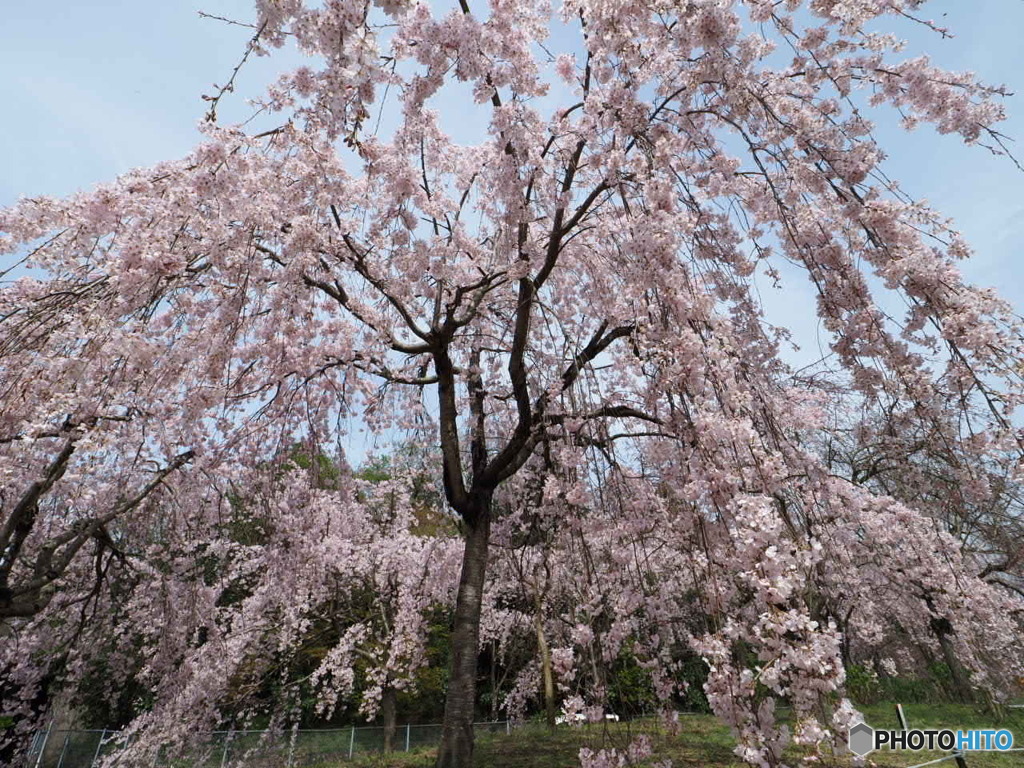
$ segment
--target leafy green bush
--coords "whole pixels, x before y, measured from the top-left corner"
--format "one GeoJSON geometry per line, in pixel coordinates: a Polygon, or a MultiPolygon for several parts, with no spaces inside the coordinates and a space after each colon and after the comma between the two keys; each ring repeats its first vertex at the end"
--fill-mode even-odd
{"type": "Polygon", "coordinates": [[[858,704],[865,705],[873,704],[883,699],[882,687],[876,674],[871,670],[861,665],[849,665],[846,669],[846,688],[851,699],[858,704]]]}
{"type": "Polygon", "coordinates": [[[680,677],[686,688],[680,696],[680,705],[682,710],[695,712],[710,713],[711,709],[704,691],[704,685],[707,681],[708,669],[703,659],[696,655],[690,653],[680,664],[680,677]]]}
{"type": "Polygon", "coordinates": [[[883,701],[906,703],[924,703],[937,700],[949,700],[945,684],[950,674],[944,664],[935,664],[929,670],[929,677],[916,677],[894,676],[880,677],[868,667],[861,665],[849,665],[846,670],[846,685],[848,694],[854,702],[860,705],[871,705],[883,701]]]}

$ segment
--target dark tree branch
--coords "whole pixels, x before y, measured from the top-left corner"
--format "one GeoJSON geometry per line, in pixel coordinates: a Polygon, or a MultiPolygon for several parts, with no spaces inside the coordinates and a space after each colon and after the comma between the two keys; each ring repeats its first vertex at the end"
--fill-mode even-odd
{"type": "Polygon", "coordinates": [[[44,608],[54,594],[46,588],[62,576],[79,550],[90,540],[105,533],[104,527],[112,521],[137,507],[158,487],[163,484],[169,474],[179,469],[194,458],[194,451],[188,450],[178,455],[164,467],[156,472],[153,478],[131,497],[118,503],[108,512],[93,518],[78,521],[67,531],[49,540],[40,549],[32,569],[32,578],[25,583],[9,588],[5,582],[0,589],[0,618],[16,616],[25,617],[34,615],[44,608]]]}

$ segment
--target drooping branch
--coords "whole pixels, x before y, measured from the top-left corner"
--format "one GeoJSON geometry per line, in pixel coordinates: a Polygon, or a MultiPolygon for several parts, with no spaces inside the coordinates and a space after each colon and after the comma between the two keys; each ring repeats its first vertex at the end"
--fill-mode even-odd
{"type": "Polygon", "coordinates": [[[65,473],[69,461],[75,449],[75,439],[69,439],[39,480],[31,484],[19,500],[5,521],[0,533],[0,600],[8,589],[9,574],[20,553],[23,543],[31,532],[34,525],[40,500],[65,473]]]}
{"type": "MultiPolygon", "coordinates": [[[[118,502],[106,513],[77,521],[66,531],[48,540],[39,548],[31,568],[31,577],[23,583],[11,585],[7,582],[13,561],[5,561],[0,599],[0,617],[30,617],[42,610],[52,598],[54,593],[49,587],[61,578],[81,548],[90,540],[103,532],[106,525],[139,507],[153,491],[164,483],[168,476],[182,467],[194,458],[194,452],[190,450],[181,453],[154,474],[153,478],[129,497],[118,502]]],[[[64,467],[59,471],[62,475],[72,451],[66,447],[58,461],[63,457],[64,467]]],[[[41,494],[36,494],[33,509],[37,509],[41,494]]],[[[46,487],[47,491],[58,478],[54,478],[46,487]]]]}

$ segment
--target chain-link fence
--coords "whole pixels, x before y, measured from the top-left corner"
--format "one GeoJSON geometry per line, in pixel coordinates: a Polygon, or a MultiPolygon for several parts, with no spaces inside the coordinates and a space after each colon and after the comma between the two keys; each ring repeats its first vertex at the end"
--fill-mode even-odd
{"type": "MultiPolygon", "coordinates": [[[[384,751],[386,736],[384,727],[369,726],[334,729],[306,729],[285,733],[257,730],[215,731],[200,735],[185,753],[168,753],[156,761],[153,768],[224,768],[242,763],[249,768],[326,768],[360,755],[384,751]]],[[[92,768],[123,746],[120,732],[111,730],[60,730],[51,729],[36,733],[26,768],[92,768]]],[[[441,735],[441,724],[406,724],[397,726],[392,735],[391,749],[395,751],[407,751],[438,745],[441,735]]],[[[511,724],[507,721],[474,723],[476,735],[511,732],[511,724]]]]}

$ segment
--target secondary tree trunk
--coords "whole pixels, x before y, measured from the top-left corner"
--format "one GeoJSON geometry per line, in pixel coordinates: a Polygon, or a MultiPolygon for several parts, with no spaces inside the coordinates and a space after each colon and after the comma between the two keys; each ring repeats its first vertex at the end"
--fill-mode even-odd
{"type": "Polygon", "coordinates": [[[554,682],[550,651],[544,632],[542,613],[542,598],[538,595],[535,601],[535,629],[539,651],[541,656],[543,691],[547,726],[551,729],[556,728],[556,715],[554,682]]]}
{"type": "Polygon", "coordinates": [[[381,714],[383,722],[384,734],[384,752],[390,752],[394,750],[394,742],[397,729],[397,694],[394,688],[389,685],[384,688],[381,704],[381,714]]]}
{"type": "Polygon", "coordinates": [[[946,618],[932,618],[931,627],[939,642],[943,657],[950,674],[953,697],[965,703],[969,703],[974,700],[973,691],[966,671],[958,661],[951,637],[954,631],[951,624],[946,618]]]}
{"type": "Polygon", "coordinates": [[[491,694],[490,699],[491,720],[496,722],[498,711],[498,695],[497,672],[497,643],[492,641],[489,655],[490,687],[491,694]]]}
{"type": "Polygon", "coordinates": [[[455,611],[450,672],[441,740],[436,764],[438,768],[471,768],[473,760],[473,723],[475,707],[481,604],[488,556],[490,527],[490,500],[480,503],[477,513],[466,519],[465,549],[455,611]]]}

